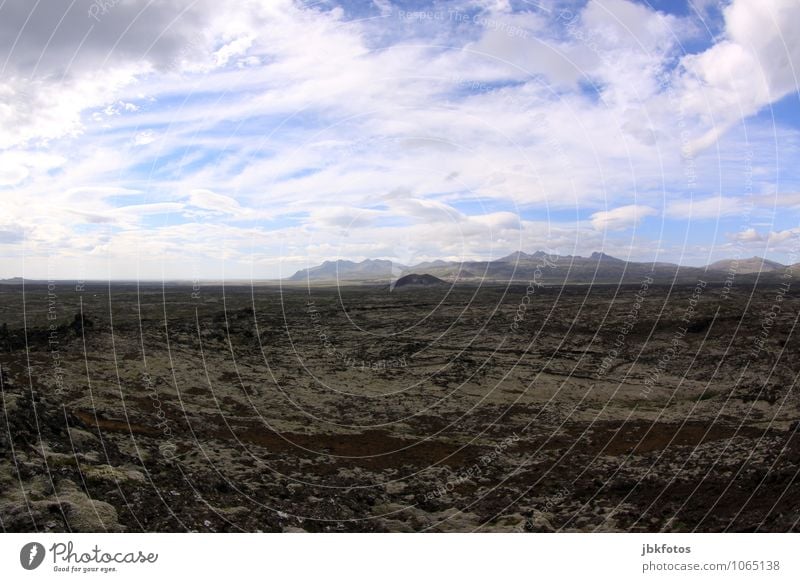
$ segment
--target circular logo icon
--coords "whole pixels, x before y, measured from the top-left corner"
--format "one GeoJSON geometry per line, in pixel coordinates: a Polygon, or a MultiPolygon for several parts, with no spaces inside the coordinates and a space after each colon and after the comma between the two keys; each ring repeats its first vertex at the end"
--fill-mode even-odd
{"type": "Polygon", "coordinates": [[[20,553],[20,562],[23,568],[27,570],[33,570],[40,566],[45,557],[45,549],[42,544],[35,542],[31,542],[24,545],[20,553]]]}

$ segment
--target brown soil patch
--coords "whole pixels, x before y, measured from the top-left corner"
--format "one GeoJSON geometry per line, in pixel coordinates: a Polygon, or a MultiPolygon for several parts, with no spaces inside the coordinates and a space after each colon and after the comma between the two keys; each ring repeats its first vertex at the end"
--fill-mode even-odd
{"type": "Polygon", "coordinates": [[[73,411],[72,414],[88,427],[97,428],[102,431],[113,432],[121,432],[146,436],[159,436],[163,433],[156,428],[130,422],[123,420],[102,418],[94,413],[82,411],[73,411]]]}
{"type": "MultiPolygon", "coordinates": [[[[323,434],[277,433],[261,425],[229,428],[205,424],[195,427],[195,437],[203,439],[233,440],[267,449],[271,452],[290,453],[297,455],[327,455],[341,464],[380,469],[391,468],[405,465],[424,466],[440,464],[462,467],[466,461],[479,456],[478,448],[473,446],[461,447],[455,444],[434,440],[416,440],[396,437],[385,431],[370,430],[354,434],[323,434]]],[[[73,415],[87,426],[110,432],[120,432],[151,437],[163,434],[157,428],[115,419],[98,418],[93,412],[77,411],[73,415]]]]}

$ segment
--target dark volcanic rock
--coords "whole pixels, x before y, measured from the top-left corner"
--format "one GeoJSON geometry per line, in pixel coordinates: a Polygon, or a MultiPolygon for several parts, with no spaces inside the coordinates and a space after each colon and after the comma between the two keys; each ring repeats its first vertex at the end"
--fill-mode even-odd
{"type": "Polygon", "coordinates": [[[630,268],[607,259],[526,255],[503,269],[541,271],[544,283],[531,294],[525,285],[457,285],[455,272],[436,265],[413,267],[392,294],[381,284],[300,286],[203,285],[199,301],[191,285],[131,284],[98,285],[96,293],[59,293],[57,327],[51,329],[51,300],[45,283],[35,290],[0,286],[0,532],[211,531],[405,532],[440,531],[548,532],[557,531],[703,532],[796,531],[800,525],[800,393],[797,389],[800,342],[794,326],[800,295],[794,286],[786,292],[766,338],[760,334],[779,288],[774,281],[737,279],[736,294],[709,281],[698,299],[697,283],[641,286],[652,265],[640,265],[635,285],[551,285],[550,270],[616,273],[630,268]],[[624,347],[612,352],[620,329],[626,330],[624,347]],[[754,337],[763,340],[759,357],[753,357],[754,337]]]}
{"type": "Polygon", "coordinates": [[[434,276],[427,274],[409,274],[398,279],[395,283],[394,287],[425,286],[447,285],[446,282],[434,276]]]}

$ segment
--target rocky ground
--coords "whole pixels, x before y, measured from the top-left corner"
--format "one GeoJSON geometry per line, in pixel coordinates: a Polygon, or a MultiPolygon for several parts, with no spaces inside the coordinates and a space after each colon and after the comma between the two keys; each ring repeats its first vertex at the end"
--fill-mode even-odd
{"type": "Polygon", "coordinates": [[[798,531],[800,515],[800,395],[796,387],[800,342],[795,331],[800,305],[797,282],[777,276],[755,285],[625,285],[425,287],[394,293],[383,287],[278,287],[34,284],[0,286],[0,365],[2,369],[2,411],[0,438],[0,527],[6,531],[659,531],[798,531]]]}

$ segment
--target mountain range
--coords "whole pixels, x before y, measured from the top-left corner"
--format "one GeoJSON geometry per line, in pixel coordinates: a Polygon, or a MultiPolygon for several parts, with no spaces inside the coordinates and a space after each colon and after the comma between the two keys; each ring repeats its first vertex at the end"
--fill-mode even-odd
{"type": "MultiPolygon", "coordinates": [[[[642,262],[626,261],[601,252],[594,252],[589,257],[549,254],[543,251],[528,253],[518,251],[499,259],[488,261],[453,261],[437,260],[410,265],[404,265],[385,259],[368,259],[358,262],[350,260],[325,261],[320,265],[300,270],[283,279],[283,283],[327,283],[346,282],[356,284],[388,284],[392,287],[403,277],[409,275],[429,275],[448,282],[473,283],[489,282],[496,283],[527,283],[534,281],[553,284],[560,283],[584,284],[589,282],[612,284],[641,282],[647,275],[661,282],[691,282],[702,279],[712,282],[737,278],[751,279],[757,276],[768,278],[782,275],[788,268],[800,273],[800,262],[790,266],[759,257],[719,260],[703,267],[690,267],[667,262],[642,262]]],[[[0,285],[17,285],[21,283],[47,283],[42,280],[15,278],[0,279],[0,285]]],[[[182,284],[178,280],[158,283],[182,284]]]]}
{"type": "MultiPolygon", "coordinates": [[[[368,259],[358,262],[348,260],[326,261],[320,265],[298,271],[283,281],[290,282],[333,282],[340,281],[370,283],[390,283],[407,274],[426,274],[451,282],[529,282],[533,280],[552,283],[558,282],[581,283],[591,282],[606,283],[637,282],[648,276],[665,281],[684,281],[702,279],[712,281],[721,281],[732,276],[752,277],[756,275],[783,273],[789,266],[759,257],[720,260],[703,267],[691,267],[665,262],[637,262],[627,261],[597,251],[588,257],[550,254],[540,251],[529,253],[518,251],[499,259],[488,261],[449,261],[439,260],[406,266],[384,259],[368,259]]],[[[800,263],[791,267],[800,269],[800,263]]]]}

